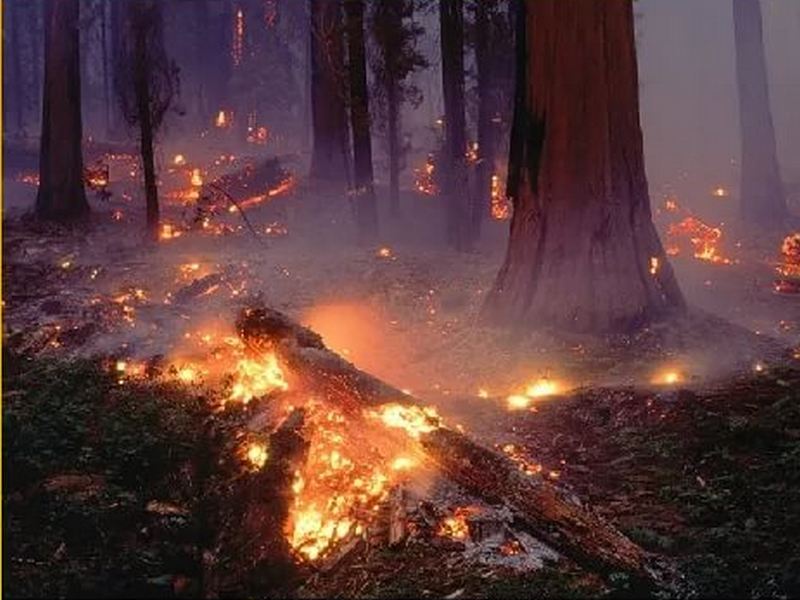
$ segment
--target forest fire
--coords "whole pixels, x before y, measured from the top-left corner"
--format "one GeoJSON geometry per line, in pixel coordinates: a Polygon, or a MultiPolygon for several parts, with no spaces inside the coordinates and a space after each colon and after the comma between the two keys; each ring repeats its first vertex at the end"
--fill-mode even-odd
{"type": "Polygon", "coordinates": [[[216,128],[222,129],[229,128],[232,124],[233,119],[231,111],[228,111],[220,109],[217,114],[214,123],[216,128]]]}
{"type": "Polygon", "coordinates": [[[231,392],[229,400],[246,404],[255,398],[262,397],[276,390],[285,391],[289,387],[282,369],[276,356],[272,352],[257,358],[241,358],[236,365],[231,392]]]}
{"type": "Polygon", "coordinates": [[[534,400],[544,398],[555,396],[564,393],[565,385],[548,377],[543,377],[526,386],[524,392],[510,395],[506,399],[506,403],[509,410],[521,410],[529,408],[534,400]]]}
{"type": "Polygon", "coordinates": [[[491,205],[490,209],[492,218],[496,220],[506,220],[510,218],[512,205],[505,193],[505,190],[500,177],[498,174],[493,174],[491,178],[491,205]]]}
{"type": "Polygon", "coordinates": [[[417,191],[425,195],[430,196],[438,195],[439,189],[436,180],[436,166],[434,156],[429,154],[423,167],[419,169],[415,169],[415,187],[417,191]]]}
{"type": "Polygon", "coordinates": [[[688,216],[678,223],[670,225],[667,235],[669,244],[666,251],[668,255],[673,256],[680,254],[683,246],[687,241],[695,258],[715,264],[731,265],[734,261],[722,255],[719,247],[723,233],[721,228],[709,226],[695,216],[688,216]]]}
{"type": "Polygon", "coordinates": [[[800,233],[795,233],[786,237],[781,244],[781,257],[776,270],[781,277],[774,282],[774,290],[779,293],[784,294],[795,294],[800,293],[800,233]]]}
{"type": "Polygon", "coordinates": [[[437,533],[440,536],[462,541],[468,539],[470,534],[469,518],[479,513],[480,509],[476,507],[469,506],[465,507],[457,507],[452,516],[446,517],[440,524],[437,533]]]}

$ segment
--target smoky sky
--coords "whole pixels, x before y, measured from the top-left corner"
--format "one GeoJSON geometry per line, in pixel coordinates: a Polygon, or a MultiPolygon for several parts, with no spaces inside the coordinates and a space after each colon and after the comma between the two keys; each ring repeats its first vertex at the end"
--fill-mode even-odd
{"type": "MultiPolygon", "coordinates": [[[[740,154],[739,119],[736,85],[732,0],[640,0],[636,6],[641,95],[641,112],[648,175],[652,189],[669,182],[681,194],[692,195],[718,184],[723,184],[735,190],[738,186],[738,162],[740,154]]],[[[771,102],[783,179],[788,183],[800,181],[800,156],[797,152],[800,135],[800,3],[795,0],[761,0],[771,102]]]]}

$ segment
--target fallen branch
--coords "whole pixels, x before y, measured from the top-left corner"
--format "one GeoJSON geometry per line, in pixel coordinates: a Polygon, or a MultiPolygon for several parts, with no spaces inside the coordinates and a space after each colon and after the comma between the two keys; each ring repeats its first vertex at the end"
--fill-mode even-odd
{"type": "MultiPolygon", "coordinates": [[[[419,436],[422,447],[444,475],[473,494],[491,503],[503,503],[511,509],[520,525],[578,563],[606,575],[624,573],[638,584],[653,587],[663,586],[668,578],[666,564],[644,550],[572,496],[541,477],[525,474],[507,457],[479,445],[457,431],[440,428],[419,436]]],[[[344,410],[355,412],[389,402],[421,406],[421,402],[357,368],[325,347],[320,336],[276,311],[264,308],[244,310],[237,322],[237,328],[243,340],[254,349],[270,348],[289,369],[302,388],[315,391],[344,410]]]]}

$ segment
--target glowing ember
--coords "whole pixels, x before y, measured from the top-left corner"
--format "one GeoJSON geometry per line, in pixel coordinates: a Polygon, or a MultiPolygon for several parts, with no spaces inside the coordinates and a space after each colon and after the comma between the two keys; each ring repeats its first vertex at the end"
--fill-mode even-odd
{"type": "Polygon", "coordinates": [[[671,245],[666,253],[673,255],[680,254],[679,241],[687,238],[691,245],[694,257],[709,262],[717,264],[733,264],[732,260],[721,255],[718,247],[722,236],[722,230],[708,225],[696,217],[690,216],[677,223],[670,226],[667,234],[671,245]]]}
{"type": "Polygon", "coordinates": [[[386,427],[403,429],[410,437],[417,439],[423,434],[433,431],[441,427],[441,419],[434,407],[426,407],[406,406],[399,404],[388,404],[380,407],[377,411],[373,411],[371,415],[380,419],[386,427]]]}
{"type": "Polygon", "coordinates": [[[269,393],[278,390],[285,391],[289,387],[282,369],[275,355],[271,353],[256,359],[244,358],[238,361],[235,371],[230,400],[247,403],[256,398],[264,396],[269,393]]]}
{"type": "Polygon", "coordinates": [[[199,377],[199,373],[198,369],[192,366],[181,366],[177,371],[177,376],[178,380],[184,383],[188,384],[195,383],[199,377]]]}
{"type": "Polygon", "coordinates": [[[458,507],[454,512],[453,516],[447,517],[440,523],[437,534],[443,537],[447,537],[458,540],[465,540],[469,537],[470,531],[468,519],[479,512],[479,509],[472,507],[458,507]]]}
{"type": "Polygon", "coordinates": [[[560,394],[564,391],[564,386],[560,383],[547,377],[543,377],[528,385],[523,393],[509,395],[506,399],[507,406],[509,410],[522,410],[530,407],[534,399],[549,397],[560,394]]]}
{"type": "Polygon", "coordinates": [[[392,462],[391,467],[392,470],[397,471],[409,470],[416,464],[415,461],[407,457],[403,456],[397,458],[392,462]]]}
{"type": "Polygon", "coordinates": [[[259,469],[263,468],[267,461],[269,456],[265,445],[260,443],[252,443],[247,447],[246,456],[247,460],[254,468],[259,469]]]}
{"type": "Polygon", "coordinates": [[[469,163],[474,164],[479,160],[479,146],[478,142],[471,142],[473,143],[468,143],[467,148],[465,153],[465,157],[469,163]]]}
{"type": "Polygon", "coordinates": [[[425,195],[434,196],[438,194],[439,190],[435,180],[435,174],[436,166],[433,154],[429,154],[425,164],[421,169],[415,169],[415,187],[417,191],[425,195]]]}
{"type": "Polygon", "coordinates": [[[182,231],[178,229],[173,225],[168,223],[164,223],[161,227],[159,234],[159,240],[169,240],[177,238],[182,235],[182,231]]]}
{"type": "Polygon", "coordinates": [[[660,266],[660,262],[658,257],[650,257],[650,264],[649,271],[652,276],[655,276],[658,272],[660,266]]]}
{"type": "Polygon", "coordinates": [[[384,258],[388,259],[393,257],[393,253],[390,247],[382,247],[377,250],[376,255],[376,256],[380,258],[384,258]]]}
{"type": "Polygon", "coordinates": [[[800,233],[795,233],[786,237],[783,241],[781,247],[781,262],[777,268],[778,273],[785,277],[796,277],[800,278],[800,233]]]}
{"type": "Polygon", "coordinates": [[[658,374],[652,379],[652,383],[658,385],[674,385],[685,381],[683,376],[678,370],[668,370],[658,374]]]}
{"type": "Polygon", "coordinates": [[[675,198],[667,198],[665,201],[664,207],[667,212],[677,212],[679,209],[679,204],[675,198]]]}
{"type": "Polygon", "coordinates": [[[178,166],[182,166],[186,164],[186,160],[183,154],[176,154],[173,159],[173,165],[178,166]]]}
{"type": "Polygon", "coordinates": [[[493,173],[491,180],[491,215],[494,220],[506,220],[510,218],[511,214],[511,204],[505,193],[505,190],[499,175],[493,173]]]}
{"type": "Polygon", "coordinates": [[[192,169],[191,180],[191,185],[197,187],[201,187],[203,184],[203,179],[201,174],[201,170],[198,168],[192,169]]]}
{"type": "Polygon", "coordinates": [[[712,194],[714,197],[721,198],[725,198],[729,196],[729,193],[727,189],[721,186],[718,186],[712,190],[712,194]]]}
{"type": "Polygon", "coordinates": [[[217,115],[215,119],[215,127],[222,129],[230,127],[232,120],[232,114],[228,111],[220,110],[217,115]]]}

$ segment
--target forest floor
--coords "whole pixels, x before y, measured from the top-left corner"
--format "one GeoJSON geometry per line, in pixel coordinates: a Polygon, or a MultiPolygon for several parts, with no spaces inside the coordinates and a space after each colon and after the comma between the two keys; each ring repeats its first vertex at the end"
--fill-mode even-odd
{"type": "MultiPolygon", "coordinates": [[[[477,316],[502,259],[504,224],[488,223],[483,245],[467,255],[442,250],[439,239],[443,226],[435,198],[404,196],[405,219],[368,247],[351,244],[349,207],[323,211],[302,185],[280,200],[247,211],[260,236],[254,237],[235,214],[216,215],[210,232],[182,228],[192,217],[180,203],[165,202],[165,220],[182,233],[155,244],[144,242],[132,181],[113,186],[113,197],[96,202],[92,225],[70,231],[43,227],[8,214],[4,217],[3,284],[4,593],[10,596],[197,596],[209,591],[206,578],[214,536],[208,487],[238,476],[209,458],[217,441],[208,431],[235,431],[231,415],[214,410],[220,393],[213,348],[232,331],[237,310],[257,300],[284,311],[322,334],[327,345],[362,368],[438,407],[442,415],[487,446],[509,446],[569,488],[645,548],[674,558],[692,585],[704,596],[782,597],[800,595],[800,485],[800,297],[774,294],[773,283],[783,231],[768,236],[733,233],[722,251],[734,258],[728,265],[694,260],[686,248],[672,261],[693,311],[687,318],[649,328],[638,335],[595,340],[536,335],[516,337],[478,325],[477,316]],[[525,411],[508,411],[504,398],[543,376],[559,383],[564,392],[525,411]],[[163,367],[167,377],[128,377],[117,365],[145,362],[163,367]]],[[[472,560],[462,545],[433,537],[396,548],[359,546],[331,569],[304,569],[302,578],[278,591],[294,597],[484,597],[625,595],[625,580],[610,585],[565,560],[526,572],[472,560]]],[[[18,181],[6,188],[29,206],[35,186],[18,181]]],[[[655,211],[663,235],[669,214],[655,211]]]]}
{"type": "MultiPolygon", "coordinates": [[[[9,597],[191,597],[204,593],[204,571],[212,539],[206,497],[208,481],[231,479],[207,460],[209,422],[227,417],[210,411],[208,398],[181,385],[143,382],[119,385],[116,377],[97,361],[64,362],[4,356],[4,594],[9,597]]],[[[778,370],[736,377],[721,385],[701,390],[652,393],[630,389],[594,389],[540,405],[536,413],[513,414],[489,404],[467,430],[479,439],[513,441],[523,453],[560,472],[559,479],[646,549],[674,558],[689,581],[703,597],[797,597],[800,588],[800,412],[800,369],[778,370]]],[[[428,541],[391,549],[360,547],[332,569],[315,573],[284,594],[297,597],[570,597],[625,594],[624,580],[612,591],[597,577],[564,560],[530,572],[474,563],[466,557],[463,544],[428,541]]]]}

